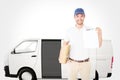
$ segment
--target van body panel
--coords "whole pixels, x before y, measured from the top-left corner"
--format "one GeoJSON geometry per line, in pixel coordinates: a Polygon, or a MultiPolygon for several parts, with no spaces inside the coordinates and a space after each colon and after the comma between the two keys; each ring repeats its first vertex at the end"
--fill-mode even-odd
{"type": "Polygon", "coordinates": [[[37,78],[42,78],[42,74],[41,73],[42,70],[41,65],[42,67],[41,58],[41,40],[39,38],[38,42],[38,46],[37,53],[38,51],[37,58],[36,62],[33,68],[36,74],[37,78]]]}
{"type": "Polygon", "coordinates": [[[112,73],[111,63],[113,55],[113,50],[111,42],[111,40],[104,40],[102,44],[102,47],[97,49],[97,53],[96,62],[97,60],[96,65],[97,65],[96,68],[98,72],[100,77],[107,77],[108,73],[112,73]]]}

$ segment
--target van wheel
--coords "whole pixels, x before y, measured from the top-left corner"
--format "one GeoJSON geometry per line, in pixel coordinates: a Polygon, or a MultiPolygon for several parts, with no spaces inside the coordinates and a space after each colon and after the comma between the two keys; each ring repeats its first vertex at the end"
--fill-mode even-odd
{"type": "Polygon", "coordinates": [[[95,79],[92,80],[99,80],[99,75],[97,71],[95,73],[95,79]]]}
{"type": "Polygon", "coordinates": [[[25,68],[27,69],[22,69],[20,72],[19,76],[19,80],[37,80],[35,74],[32,70],[25,68]]]}

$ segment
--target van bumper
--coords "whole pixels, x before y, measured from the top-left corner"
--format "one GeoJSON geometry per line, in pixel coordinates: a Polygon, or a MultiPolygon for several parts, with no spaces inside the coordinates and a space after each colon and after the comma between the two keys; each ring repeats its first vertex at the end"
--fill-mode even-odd
{"type": "Polygon", "coordinates": [[[5,66],[4,69],[6,78],[7,77],[17,77],[17,75],[11,74],[10,74],[9,70],[9,66],[5,66]]]}

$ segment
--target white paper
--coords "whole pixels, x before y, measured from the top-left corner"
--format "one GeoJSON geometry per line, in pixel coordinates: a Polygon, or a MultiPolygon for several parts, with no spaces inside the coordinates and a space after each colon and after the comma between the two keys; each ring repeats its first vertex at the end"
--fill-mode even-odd
{"type": "Polygon", "coordinates": [[[98,48],[99,46],[98,37],[97,33],[95,29],[91,29],[89,30],[84,30],[83,35],[83,37],[84,41],[83,39],[84,43],[84,48],[98,48]]]}

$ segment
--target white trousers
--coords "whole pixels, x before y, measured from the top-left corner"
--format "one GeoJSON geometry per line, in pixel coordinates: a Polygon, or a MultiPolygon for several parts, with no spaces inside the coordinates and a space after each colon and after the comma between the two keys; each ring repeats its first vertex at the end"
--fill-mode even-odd
{"type": "Polygon", "coordinates": [[[79,73],[80,74],[80,78],[83,80],[90,80],[90,67],[91,69],[90,61],[86,62],[82,62],[80,63],[69,60],[68,63],[68,71],[69,75],[68,76],[68,80],[77,80],[78,74],[79,73]]]}

